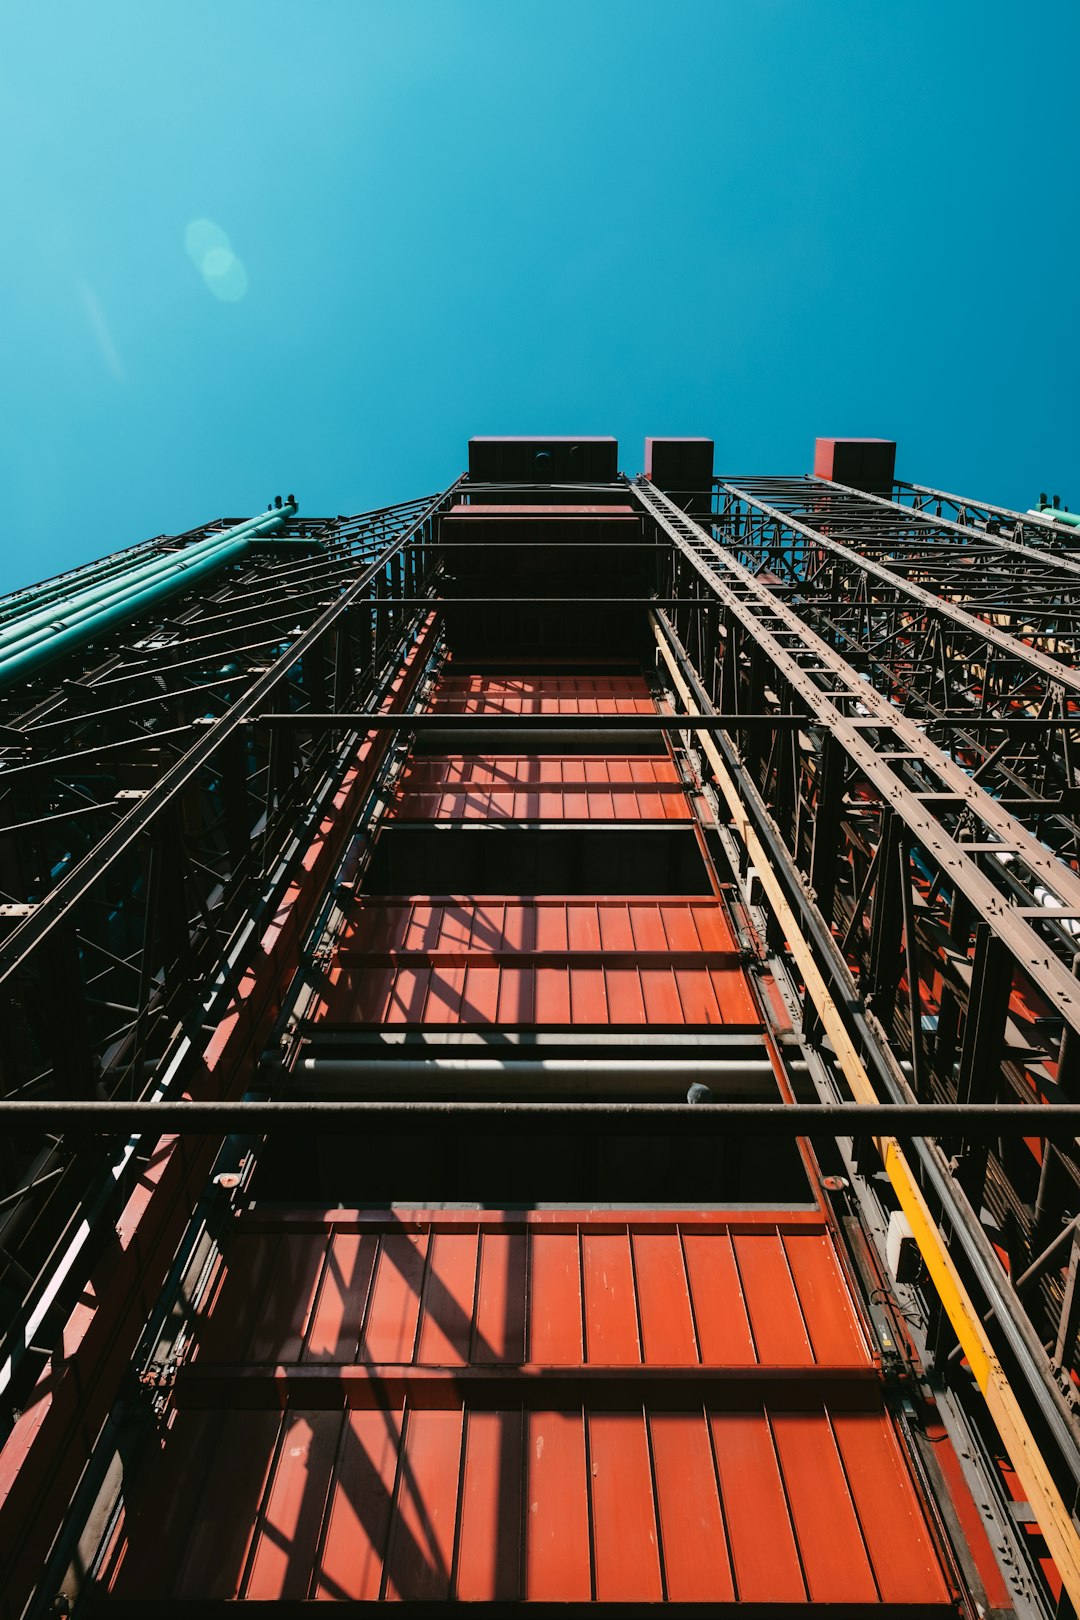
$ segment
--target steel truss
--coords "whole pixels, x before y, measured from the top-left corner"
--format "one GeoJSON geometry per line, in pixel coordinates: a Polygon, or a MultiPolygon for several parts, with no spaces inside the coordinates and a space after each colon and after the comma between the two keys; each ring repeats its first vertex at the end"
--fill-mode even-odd
{"type": "MultiPolygon", "coordinates": [[[[957,510],[957,523],[815,481],[772,479],[722,483],[714,516],[697,524],[647,481],[601,489],[635,502],[645,521],[637,550],[659,560],[654,598],[588,598],[649,612],[661,649],[699,710],[681,721],[691,747],[728,770],[792,924],[801,931],[878,1095],[860,1113],[802,1114],[799,1128],[828,1136],[910,1130],[920,1187],[1064,1498],[1080,1490],[1080,1428],[1070,1397],[1080,1315],[1080,1175],[1069,1113],[1033,1122],[1039,1155],[1018,1134],[1032,1105],[1080,1103],[1080,986],[1072,970],[1080,935],[1080,831],[1072,750],[1080,733],[1076,595],[1080,569],[1054,524],[1004,522],[1017,516],[903,485],[957,510]]],[[[276,1114],[244,1114],[235,1094],[181,1103],[224,1020],[242,1015],[239,988],[259,937],[274,918],[361,748],[379,745],[387,762],[417,686],[390,698],[404,662],[434,612],[453,604],[452,547],[438,544],[439,515],[462,493],[460,482],[443,495],[351,519],[288,524],[204,589],[174,599],[169,617],[124,629],[0,702],[0,884],[4,891],[0,1016],[3,1096],[35,1116],[1,1170],[0,1279],[7,1307],[0,1367],[8,1403],[29,1386],[91,1267],[92,1244],[56,1280],[81,1228],[106,1231],[141,1168],[135,1135],[106,1165],[84,1145],[85,1104],[113,1103],[90,1123],[146,1133],[140,1102],[184,1132],[186,1107],[216,1133],[276,1114]]],[[[804,1043],[835,1069],[836,1044],[805,979],[804,1043]]],[[[929,1338],[935,1372],[955,1377],[957,1343],[940,1312],[929,1338]]],[[[445,715],[420,722],[442,731],[496,730],[499,718],[445,715]]],[[[579,717],[514,717],[519,732],[571,732],[579,717]]],[[[770,942],[783,951],[783,919],[774,907],[770,942]]]]}
{"type": "Polygon", "coordinates": [[[767,578],[773,592],[798,610],[849,664],[926,728],[943,748],[1074,868],[1080,853],[1076,735],[1064,722],[1077,716],[1080,681],[1076,668],[1080,611],[1080,562],[1053,559],[1017,543],[988,539],[960,526],[925,519],[875,497],[807,480],[756,479],[720,486],[717,532],[754,574],[767,578]],[[995,730],[986,721],[1028,715],[1050,722],[1035,735],[995,730]]]}
{"type": "MultiPolygon", "coordinates": [[[[433,528],[449,493],[334,521],[292,519],[205,585],[171,599],[168,614],[126,625],[0,698],[0,1089],[8,1099],[150,1098],[165,1093],[199,1065],[210,1034],[236,990],[253,943],[286,892],[294,867],[360,740],[343,729],[302,740],[256,728],[248,718],[262,706],[378,707],[423,619],[422,600],[434,569],[433,528]]],[[[55,1257],[86,1217],[119,1207],[139,1166],[133,1153],[121,1153],[122,1174],[73,1142],[36,1130],[6,1140],[0,1174],[0,1372],[7,1401],[17,1400],[48,1352],[63,1302],[79,1291],[92,1244],[53,1304],[55,1257]]],[[[215,524],[167,543],[178,548],[217,531],[215,524]]]]}
{"type": "MultiPolygon", "coordinates": [[[[697,590],[712,606],[656,611],[659,630],[700,699],[699,710],[802,717],[800,727],[730,729],[720,742],[794,915],[799,917],[881,1095],[930,1103],[1064,1102],[1077,1094],[1078,986],[1072,974],[1072,937],[1048,922],[1038,891],[1049,890],[1070,913],[1079,899],[1076,876],[889,697],[869,682],[768,575],[751,573],[732,544],[723,545],[647,482],[639,479],[634,490],[654,529],[672,540],[671,565],[659,588],[674,598],[697,590]]],[[[975,1294],[996,1274],[1005,1297],[989,1307],[994,1329],[1016,1334],[1032,1399],[1050,1400],[1069,1433],[1057,1453],[1058,1467],[1080,1482],[1072,1399],[1057,1386],[1075,1364],[1077,1308],[1073,1266],[1064,1285],[1051,1264],[1069,1238],[1059,1235],[1050,1254],[1039,1254],[1048,1235],[1076,1210],[1076,1144],[1059,1149],[1043,1138],[1040,1162],[1024,1145],[1002,1140],[988,1145],[958,1132],[917,1152],[919,1168],[975,1294]],[[984,1221],[1024,1292],[1011,1288],[990,1243],[984,1221]]],[[[938,1322],[937,1362],[946,1369],[954,1341],[938,1322]]],[[[823,1033],[808,994],[803,1023],[812,1040],[823,1033]]]]}
{"type": "Polygon", "coordinates": [[[1080,542],[1074,525],[1056,522],[1051,514],[1031,511],[1022,512],[934,488],[896,479],[893,491],[895,500],[920,512],[926,512],[938,518],[951,515],[952,520],[961,525],[972,525],[988,534],[1006,536],[1024,545],[1044,549],[1062,556],[1075,558],[1080,552],[1080,542]]]}

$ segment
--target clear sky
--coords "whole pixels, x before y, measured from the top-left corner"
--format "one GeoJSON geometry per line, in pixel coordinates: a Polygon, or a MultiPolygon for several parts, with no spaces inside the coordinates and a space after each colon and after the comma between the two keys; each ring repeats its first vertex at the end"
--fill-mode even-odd
{"type": "Polygon", "coordinates": [[[645,433],[712,435],[720,471],[809,471],[815,434],[895,436],[899,475],[1024,508],[1043,488],[1080,507],[1076,66],[1080,29],[1077,0],[1070,0],[542,0],[9,0],[0,12],[0,357],[6,400],[0,443],[3,511],[0,588],[9,588],[152,535],[259,510],[274,493],[296,492],[307,514],[349,512],[439,489],[463,467],[470,433],[616,433],[624,471],[640,470],[645,433]]]}

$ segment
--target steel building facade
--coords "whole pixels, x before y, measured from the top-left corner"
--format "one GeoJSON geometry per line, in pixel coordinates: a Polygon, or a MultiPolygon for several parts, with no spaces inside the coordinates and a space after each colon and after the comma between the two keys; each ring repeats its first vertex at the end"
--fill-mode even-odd
{"type": "Polygon", "coordinates": [[[473,439],[467,472],[445,493],[350,519],[301,519],[292,496],[260,517],[134,548],[0,602],[0,956],[3,1086],[0,1614],[215,1615],[243,1602],[287,1615],[317,1601],[577,1613],[585,1606],[706,1612],[1052,1616],[1080,1601],[1080,1432],[1075,1403],[1080,882],[1075,769],[1077,551],[1067,513],[1013,513],[895,479],[890,443],[819,440],[813,477],[715,478],[709,440],[647,440],[643,476],[621,476],[613,439],[473,439]]]}

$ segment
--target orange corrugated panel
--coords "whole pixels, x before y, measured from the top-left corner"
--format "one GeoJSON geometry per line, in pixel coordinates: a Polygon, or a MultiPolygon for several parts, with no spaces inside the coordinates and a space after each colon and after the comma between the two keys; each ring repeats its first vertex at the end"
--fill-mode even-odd
{"type": "Polygon", "coordinates": [[[197,1316],[194,1356],[177,1377],[176,1406],[113,1540],[103,1578],[118,1597],[661,1601],[917,1604],[948,1610],[949,1587],[823,1217],[643,1217],[402,1213],[398,1215],[253,1209],[229,1236],[216,1280],[197,1316]],[[283,1312],[274,1267],[285,1255],[307,1301],[302,1311],[283,1312]],[[288,1366],[252,1362],[251,1351],[276,1337],[293,1358],[288,1366]],[[254,1409],[215,1419],[238,1399],[254,1409]]]}
{"type": "Polygon", "coordinates": [[[824,1227],[713,1219],[705,1232],[671,1217],[663,1230],[607,1217],[602,1229],[578,1220],[562,1231],[520,1221],[510,1230],[464,1225],[431,1231],[430,1217],[404,1221],[373,1217],[362,1232],[344,1232],[331,1222],[319,1230],[241,1228],[233,1234],[200,1318],[194,1353],[199,1362],[352,1363],[431,1365],[556,1364],[687,1366],[869,1366],[870,1352],[854,1313],[833,1242],[824,1227]],[[291,1278],[279,1270],[286,1243],[293,1257],[291,1278]],[[282,1301],[296,1299],[284,1319],[282,1301]]]}
{"type": "Polygon", "coordinates": [[[711,965],[707,959],[691,963],[629,953],[623,967],[612,953],[602,956],[583,952],[576,956],[548,954],[543,960],[524,962],[497,957],[432,964],[425,958],[385,965],[370,960],[331,969],[313,1021],[339,1027],[413,1024],[426,1026],[495,1025],[504,1027],[662,1025],[703,1027],[758,1028],[761,1020],[739,967],[711,965]]]}
{"type": "MultiPolygon", "coordinates": [[[[207,1447],[205,1413],[180,1409],[164,1443],[175,1466],[168,1516],[130,1513],[118,1532],[105,1580],[119,1598],[322,1598],[601,1601],[703,1600],[801,1604],[920,1605],[955,1613],[937,1550],[890,1420],[882,1410],[851,1411],[808,1399],[801,1410],[790,1410],[790,1394],[747,1410],[653,1401],[647,1388],[626,1392],[626,1406],[534,1403],[559,1393],[532,1386],[529,1404],[493,1406],[422,1390],[364,1408],[296,1408],[235,1414],[207,1447]],[[172,1545],[160,1533],[160,1524],[184,1527],[172,1545]]],[[[160,1462],[143,1474],[142,1488],[159,1500],[166,1479],[160,1462]]]]}
{"type": "Polygon", "coordinates": [[[437,712],[526,714],[530,713],[571,714],[631,713],[656,714],[656,705],[645,682],[641,677],[601,676],[528,676],[512,677],[473,675],[442,680],[434,693],[432,707],[437,712]]]}
{"type": "Polygon", "coordinates": [[[533,1026],[550,1024],[629,1025],[658,1024],[757,1027],[760,1019],[726,915],[717,899],[647,900],[604,898],[484,901],[442,899],[366,901],[347,924],[323,987],[315,1019],[322,1023],[533,1026]]]}

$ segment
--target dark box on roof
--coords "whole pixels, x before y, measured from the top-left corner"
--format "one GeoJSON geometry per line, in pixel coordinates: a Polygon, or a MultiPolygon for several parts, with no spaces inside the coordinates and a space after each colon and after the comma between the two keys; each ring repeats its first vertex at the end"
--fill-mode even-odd
{"type": "Polygon", "coordinates": [[[469,479],[478,482],[516,482],[534,484],[580,482],[610,482],[617,477],[618,442],[614,437],[533,436],[507,436],[503,437],[475,437],[469,440],[469,479]]]}
{"type": "Polygon", "coordinates": [[[673,497],[684,510],[699,515],[706,515],[711,510],[714,446],[712,439],[652,437],[645,440],[645,476],[659,488],[673,497]]]}
{"type": "Polygon", "coordinates": [[[815,446],[814,475],[870,493],[890,494],[893,484],[896,446],[895,441],[870,438],[817,438],[815,446]]]}

